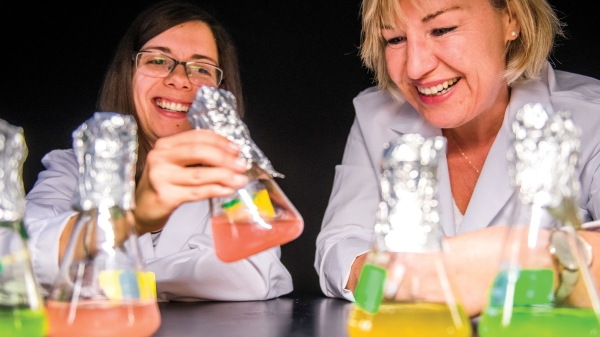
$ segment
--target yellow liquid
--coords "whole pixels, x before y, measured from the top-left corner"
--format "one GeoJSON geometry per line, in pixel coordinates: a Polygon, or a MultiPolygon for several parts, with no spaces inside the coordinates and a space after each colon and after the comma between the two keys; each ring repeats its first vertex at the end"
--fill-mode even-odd
{"type": "Polygon", "coordinates": [[[472,331],[470,320],[462,307],[457,305],[454,318],[448,305],[436,303],[382,303],[377,314],[372,315],[354,305],[348,320],[348,332],[351,337],[383,337],[392,336],[413,337],[440,337],[444,336],[461,337],[471,337],[472,331]]]}

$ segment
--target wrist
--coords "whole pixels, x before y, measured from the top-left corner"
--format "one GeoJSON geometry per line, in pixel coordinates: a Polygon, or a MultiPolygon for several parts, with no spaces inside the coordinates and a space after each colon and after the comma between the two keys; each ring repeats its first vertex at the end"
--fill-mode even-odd
{"type": "Polygon", "coordinates": [[[562,303],[572,294],[581,273],[581,268],[586,268],[591,266],[592,258],[592,248],[590,244],[571,227],[564,227],[552,233],[550,251],[554,258],[557,276],[557,285],[554,296],[556,303],[562,303]],[[582,253],[585,256],[577,256],[582,253]]]}
{"type": "Polygon", "coordinates": [[[133,212],[134,218],[134,225],[138,236],[151,232],[158,232],[162,230],[166,224],[168,217],[164,219],[145,219],[139,215],[141,213],[134,210],[133,212]]]}

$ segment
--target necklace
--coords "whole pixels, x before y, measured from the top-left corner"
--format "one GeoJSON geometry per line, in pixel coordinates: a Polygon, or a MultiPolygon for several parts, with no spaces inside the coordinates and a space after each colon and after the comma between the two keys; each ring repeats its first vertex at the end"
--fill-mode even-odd
{"type": "Polygon", "coordinates": [[[465,154],[464,152],[458,144],[456,140],[454,138],[449,132],[448,134],[449,136],[463,157],[478,174],[480,173],[480,170],[476,168],[473,164],[465,154]]]}

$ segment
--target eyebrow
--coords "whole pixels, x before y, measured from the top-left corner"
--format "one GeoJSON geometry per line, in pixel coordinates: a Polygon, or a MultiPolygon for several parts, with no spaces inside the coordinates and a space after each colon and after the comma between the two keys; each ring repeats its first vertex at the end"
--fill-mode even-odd
{"type": "Polygon", "coordinates": [[[460,7],[458,6],[455,6],[444,9],[443,9],[432,14],[430,14],[426,16],[422,19],[423,24],[432,20],[438,16],[447,12],[454,10],[460,9],[460,7]]]}
{"type": "MultiPolygon", "coordinates": [[[[208,56],[197,54],[193,54],[190,59],[199,60],[206,60],[210,61],[215,64],[218,64],[218,62],[212,58],[208,56]]],[[[156,46],[149,46],[143,49],[146,49],[144,50],[152,49],[160,51],[167,54],[171,54],[171,50],[170,49],[166,47],[156,46]]]]}

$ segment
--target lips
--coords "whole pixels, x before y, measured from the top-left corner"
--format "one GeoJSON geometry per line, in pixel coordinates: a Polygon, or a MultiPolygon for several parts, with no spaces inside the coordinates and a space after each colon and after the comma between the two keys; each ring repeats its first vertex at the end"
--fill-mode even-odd
{"type": "Polygon", "coordinates": [[[162,109],[163,109],[170,112],[183,113],[187,113],[191,105],[192,104],[186,103],[178,103],[166,100],[161,98],[157,98],[156,100],[155,98],[155,104],[162,109]]]}

